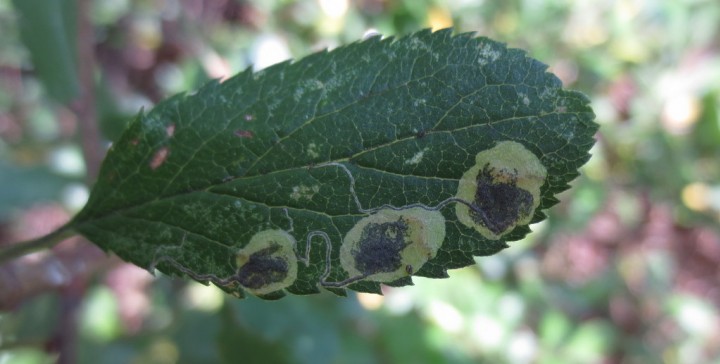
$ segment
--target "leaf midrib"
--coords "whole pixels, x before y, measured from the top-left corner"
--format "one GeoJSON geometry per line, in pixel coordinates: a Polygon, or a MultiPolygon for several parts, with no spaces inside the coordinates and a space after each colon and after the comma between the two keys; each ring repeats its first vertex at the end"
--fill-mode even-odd
{"type": "MultiPolygon", "coordinates": [[[[117,215],[122,215],[127,212],[155,203],[162,200],[170,200],[200,192],[204,192],[223,195],[245,200],[252,203],[261,204],[270,207],[266,202],[253,200],[244,197],[240,197],[229,194],[223,194],[216,191],[211,191],[211,189],[234,181],[240,179],[249,179],[266,177],[273,174],[280,173],[284,173],[297,170],[317,168],[317,164],[347,162],[364,154],[402,142],[409,140],[416,139],[416,135],[411,135],[401,138],[366,149],[353,155],[320,163],[315,163],[272,171],[264,174],[259,174],[248,176],[241,176],[215,183],[201,189],[190,190],[164,196],[135,205],[123,207],[98,216],[94,216],[90,219],[75,222],[70,226],[76,226],[97,221],[117,215]]],[[[492,121],[482,124],[474,124],[451,130],[433,130],[426,133],[425,138],[434,134],[447,133],[451,133],[464,130],[489,126],[504,122],[512,121],[525,118],[538,117],[538,115],[529,115],[520,117],[513,117],[492,121]]],[[[444,178],[433,176],[429,176],[409,174],[404,174],[403,177],[429,178],[451,180],[459,180],[459,178],[444,178]]],[[[310,211],[314,213],[327,215],[326,213],[325,212],[299,208],[290,206],[271,206],[278,208],[285,208],[310,211]]],[[[371,169],[394,175],[398,175],[397,173],[383,170],[370,166],[360,165],[360,167],[371,169]]],[[[541,116],[568,114],[578,115],[578,112],[551,112],[541,116]]],[[[328,215],[329,216],[351,216],[354,214],[345,214],[343,215],[328,215]]]]}
{"type": "MultiPolygon", "coordinates": [[[[451,64],[445,64],[430,74],[414,79],[410,79],[406,81],[376,92],[370,92],[375,84],[379,73],[375,75],[373,82],[368,88],[367,95],[340,107],[320,115],[315,115],[278,140],[262,154],[257,157],[242,175],[212,183],[203,188],[180,192],[170,195],[161,195],[154,199],[130,206],[125,206],[90,218],[83,221],[78,221],[77,224],[81,224],[100,220],[140,208],[162,200],[169,200],[199,192],[206,192],[213,193],[210,189],[244,178],[264,177],[271,174],[303,169],[309,169],[319,164],[348,162],[365,154],[409,140],[416,138],[416,134],[410,134],[405,137],[400,138],[365,149],[348,156],[320,162],[315,162],[299,166],[272,171],[262,174],[249,175],[267,155],[271,154],[277,146],[317,120],[322,119],[335,114],[373,98],[381,97],[387,93],[405,87],[412,82],[419,82],[429,79],[435,79],[444,84],[443,80],[436,77],[437,74],[445,70],[451,64]]],[[[489,121],[482,124],[471,124],[460,128],[439,130],[435,130],[445,119],[450,111],[460,105],[465,98],[483,91],[488,87],[502,86],[502,82],[497,84],[486,84],[470,92],[459,97],[456,101],[437,121],[430,130],[426,132],[425,137],[438,133],[452,133],[468,129],[490,126],[503,122],[532,117],[538,117],[542,115],[515,116],[498,120],[489,121]]],[[[186,166],[187,162],[175,173],[173,180],[177,177],[186,166]]],[[[242,198],[253,203],[265,204],[264,202],[242,198]]],[[[408,74],[413,74],[415,65],[414,61],[408,74]]],[[[409,174],[404,176],[413,176],[423,178],[430,178],[426,176],[421,176],[409,174]]],[[[550,114],[564,114],[559,112],[552,112],[541,116],[546,116],[550,114]]],[[[163,190],[166,190],[172,183],[172,179],[163,190]]],[[[373,169],[382,171],[378,168],[372,167],[373,169]]],[[[311,210],[318,214],[322,212],[311,210]]],[[[383,171],[385,173],[393,173],[388,171],[383,171]]],[[[313,107],[317,110],[317,104],[313,107]]]]}

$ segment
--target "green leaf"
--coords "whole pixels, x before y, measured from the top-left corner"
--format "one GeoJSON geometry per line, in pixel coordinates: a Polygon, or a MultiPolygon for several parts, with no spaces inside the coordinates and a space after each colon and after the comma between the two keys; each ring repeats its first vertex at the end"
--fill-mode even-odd
{"type": "Polygon", "coordinates": [[[64,177],[54,173],[45,167],[30,167],[20,166],[0,160],[0,185],[5,187],[0,192],[0,220],[5,220],[19,209],[26,208],[38,203],[59,200],[62,194],[63,188],[74,181],[72,179],[64,177]]]}
{"type": "Polygon", "coordinates": [[[287,363],[292,362],[288,353],[288,349],[279,341],[272,341],[264,338],[237,323],[235,318],[231,309],[225,306],[220,313],[223,317],[217,343],[220,352],[224,363],[235,363],[239,362],[256,363],[287,363]]]}
{"type": "Polygon", "coordinates": [[[560,80],[546,72],[546,66],[521,52],[485,38],[445,31],[423,31],[398,39],[377,37],[291,62],[285,62],[256,73],[249,70],[223,82],[211,82],[196,92],[172,97],[136,118],[108,154],[87,206],[70,226],[107,251],[147,269],[188,276],[202,282],[211,282],[240,297],[246,291],[271,300],[287,293],[310,294],[325,288],[342,295],[345,289],[380,293],[380,283],[396,286],[411,284],[410,275],[443,278],[447,270],[474,264],[473,256],[494,254],[529,232],[528,224],[544,219],[542,211],[556,203],[555,194],[566,189],[588,158],[597,126],[585,95],[561,89],[560,80]]]}
{"type": "Polygon", "coordinates": [[[13,4],[19,15],[19,21],[20,35],[24,45],[28,48],[37,76],[44,85],[49,95],[60,102],[70,102],[79,92],[76,55],[76,7],[75,0],[13,0],[13,4]]]}

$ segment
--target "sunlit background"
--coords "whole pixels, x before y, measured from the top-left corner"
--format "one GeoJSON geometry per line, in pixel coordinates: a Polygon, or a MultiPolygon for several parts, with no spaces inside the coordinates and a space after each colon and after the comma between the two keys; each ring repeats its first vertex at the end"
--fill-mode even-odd
{"type": "MultiPolygon", "coordinates": [[[[477,265],[452,271],[446,280],[415,279],[414,287],[384,289],[385,296],[362,294],[339,298],[328,293],[267,302],[252,298],[238,301],[211,287],[153,275],[109,257],[79,239],[67,241],[49,253],[34,254],[0,269],[0,363],[52,363],[60,350],[81,363],[586,363],[720,363],[720,114],[720,2],[713,0],[672,1],[516,0],[499,1],[363,0],[78,0],[89,5],[87,18],[95,41],[94,104],[103,142],[108,147],[135,113],[175,93],[196,88],[209,79],[228,77],[248,67],[259,69],[280,61],[352,42],[368,34],[400,35],[426,28],[455,27],[457,32],[473,31],[523,49],[544,62],[567,86],[589,95],[601,126],[592,158],[545,222],[533,226],[534,233],[498,255],[476,259],[477,265]]],[[[22,3],[64,11],[66,20],[78,18],[75,0],[0,0],[0,243],[36,237],[63,223],[82,207],[88,195],[88,165],[83,155],[77,107],[72,101],[77,92],[73,21],[64,46],[55,35],[23,26],[22,3]],[[67,61],[44,58],[53,66],[43,73],[34,53],[54,48],[65,49],[67,61]]]]}

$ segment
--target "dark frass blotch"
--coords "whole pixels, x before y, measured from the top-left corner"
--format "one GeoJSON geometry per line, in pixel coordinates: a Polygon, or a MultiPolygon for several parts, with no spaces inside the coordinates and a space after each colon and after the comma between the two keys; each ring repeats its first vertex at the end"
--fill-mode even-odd
{"type": "Polygon", "coordinates": [[[269,284],[280,282],[284,280],[288,275],[289,269],[289,263],[282,257],[275,255],[283,248],[277,244],[273,244],[268,247],[251,254],[248,258],[247,262],[238,269],[237,276],[238,282],[244,287],[257,290],[269,284]]]}
{"type": "Polygon", "coordinates": [[[298,268],[297,259],[294,249],[296,241],[291,235],[282,230],[265,230],[255,234],[246,246],[237,253],[236,257],[237,271],[234,279],[246,290],[255,295],[266,295],[287,288],[295,282],[298,268]]]}
{"type": "Polygon", "coordinates": [[[429,260],[435,257],[445,238],[445,219],[441,212],[436,210],[415,207],[404,209],[382,209],[358,221],[346,235],[341,246],[340,255],[341,265],[350,279],[361,277],[364,280],[380,282],[392,282],[411,275],[418,270],[429,260]]]}
{"type": "Polygon", "coordinates": [[[456,204],[456,215],[462,224],[477,231],[487,239],[496,240],[516,227],[530,223],[534,213],[540,202],[540,190],[546,180],[547,172],[537,156],[519,143],[511,141],[501,141],[492,148],[477,153],[474,165],[464,173],[458,185],[457,198],[467,202],[456,204]]]}
{"type": "Polygon", "coordinates": [[[476,223],[483,224],[495,234],[499,234],[511,226],[518,220],[532,214],[534,198],[531,193],[517,186],[518,176],[517,168],[513,170],[492,168],[488,162],[479,173],[476,180],[477,188],[473,203],[484,215],[474,210],[470,210],[470,215],[476,223]]]}
{"type": "Polygon", "coordinates": [[[400,254],[403,249],[409,245],[405,240],[408,229],[407,223],[401,218],[394,222],[378,223],[368,224],[363,230],[361,238],[356,248],[352,249],[352,254],[355,259],[357,269],[364,275],[369,275],[384,272],[391,272],[396,270],[402,266],[402,258],[400,254]]]}

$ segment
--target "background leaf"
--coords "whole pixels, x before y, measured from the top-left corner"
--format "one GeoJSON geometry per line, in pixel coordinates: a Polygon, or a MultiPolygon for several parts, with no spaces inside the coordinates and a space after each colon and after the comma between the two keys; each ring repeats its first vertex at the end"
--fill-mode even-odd
{"type": "MultiPolygon", "coordinates": [[[[460,223],[448,199],[456,195],[459,178],[474,164],[476,154],[507,140],[518,142],[538,157],[549,174],[541,190],[541,201],[532,221],[537,222],[545,216],[539,211],[556,203],[555,194],[565,189],[587,158],[596,128],[587,99],[579,93],[561,90],[560,80],[545,71],[545,65],[489,39],[466,34],[454,36],[447,30],[433,33],[425,31],[397,39],[376,37],[328,52],[316,53],[299,61],[282,63],[254,74],[249,70],[221,83],[213,81],[195,93],[179,95],[162,102],[149,113],[141,113],[108,154],[86,208],[70,224],[96,244],[140,266],[177,274],[191,272],[197,280],[220,280],[235,275],[235,255],[257,232],[270,229],[287,231],[298,241],[297,254],[302,257],[310,243],[309,265],[300,264],[297,279],[285,291],[297,294],[315,293],[328,263],[332,282],[348,279],[341,267],[338,254],[344,235],[372,209],[387,205],[399,208],[417,204],[438,208],[446,220],[446,238],[436,257],[413,273],[423,277],[446,277],[446,270],[473,264],[472,256],[494,254],[530,231],[521,225],[498,240],[490,240],[460,223]],[[329,263],[325,260],[326,247],[317,232],[325,233],[332,246],[329,263]]],[[[348,286],[356,291],[379,292],[379,282],[359,281],[348,286]]],[[[401,279],[391,285],[411,284],[410,279],[401,279]]],[[[223,287],[241,296],[243,290],[223,287]]],[[[280,298],[282,291],[265,297],[280,298]]]]}
{"type": "Polygon", "coordinates": [[[19,14],[19,26],[21,39],[29,51],[34,68],[51,97],[61,102],[67,102],[73,99],[79,92],[75,41],[76,37],[76,9],[75,0],[13,0],[13,4],[19,14]]]}
{"type": "Polygon", "coordinates": [[[39,167],[28,167],[13,165],[0,160],[0,185],[7,186],[0,191],[0,217],[7,216],[21,208],[26,208],[35,204],[59,198],[62,194],[62,190],[68,186],[74,180],[54,173],[47,168],[39,167]]]}

